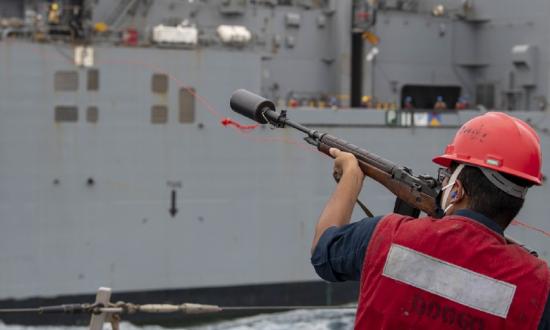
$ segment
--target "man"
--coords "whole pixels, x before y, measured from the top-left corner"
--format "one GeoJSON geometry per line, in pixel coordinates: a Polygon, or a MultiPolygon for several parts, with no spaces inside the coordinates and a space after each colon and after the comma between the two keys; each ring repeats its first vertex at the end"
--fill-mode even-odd
{"type": "Polygon", "coordinates": [[[441,219],[426,217],[419,219],[393,214],[382,217],[369,218],[350,224],[352,209],[362,186],[364,176],[354,156],[336,149],[330,149],[335,161],[334,169],[341,179],[320,217],[313,242],[311,261],[320,277],[329,281],[361,280],[359,301],[355,329],[550,329],[550,274],[547,264],[519,246],[506,241],[503,232],[520,210],[528,187],[541,184],[541,153],[538,135],[526,123],[503,113],[490,112],[469,121],[461,127],[443,155],[434,158],[434,162],[444,167],[440,172],[442,187],[441,205],[446,215],[441,219]]]}
{"type": "Polygon", "coordinates": [[[406,96],[404,100],[403,109],[409,110],[413,110],[415,107],[413,102],[413,98],[410,96],[406,96]]]}
{"type": "Polygon", "coordinates": [[[438,96],[434,105],[434,109],[439,110],[443,110],[447,109],[447,105],[444,101],[442,96],[438,96]]]}
{"type": "Polygon", "coordinates": [[[464,110],[469,108],[470,106],[468,99],[466,96],[460,96],[455,105],[455,109],[458,110],[464,110]]]}

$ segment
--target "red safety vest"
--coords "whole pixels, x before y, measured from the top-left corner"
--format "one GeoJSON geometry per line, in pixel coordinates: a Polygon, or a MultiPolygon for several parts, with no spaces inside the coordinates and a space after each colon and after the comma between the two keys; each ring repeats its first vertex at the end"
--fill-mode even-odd
{"type": "Polygon", "coordinates": [[[503,237],[476,221],[460,216],[447,216],[442,219],[426,218],[417,219],[394,214],[387,216],[378,223],[367,249],[362,271],[361,286],[355,329],[464,329],[471,330],[494,329],[537,329],[547,300],[550,288],[550,272],[545,262],[531,255],[520,246],[506,243],[503,237]]]}

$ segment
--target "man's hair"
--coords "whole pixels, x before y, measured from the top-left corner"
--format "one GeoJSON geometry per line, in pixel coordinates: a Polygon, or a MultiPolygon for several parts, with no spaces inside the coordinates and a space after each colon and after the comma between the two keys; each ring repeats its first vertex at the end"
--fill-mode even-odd
{"type": "MultiPolygon", "coordinates": [[[[501,190],[489,181],[479,168],[466,165],[461,172],[458,177],[462,184],[466,195],[469,197],[468,208],[474,211],[482,214],[498,223],[506,228],[517,215],[523,206],[524,200],[510,195],[501,190]]],[[[520,178],[500,173],[506,178],[514,183],[524,187],[529,187],[533,185],[529,182],[520,178]]],[[[453,164],[452,169],[454,171],[458,164],[453,164]]]]}

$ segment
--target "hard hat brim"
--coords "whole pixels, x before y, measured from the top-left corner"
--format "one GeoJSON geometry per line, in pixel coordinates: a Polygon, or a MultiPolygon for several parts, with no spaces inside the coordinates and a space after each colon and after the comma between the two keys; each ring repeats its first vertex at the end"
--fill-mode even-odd
{"type": "Polygon", "coordinates": [[[447,154],[443,154],[445,155],[438,156],[432,159],[433,162],[441,166],[446,167],[450,167],[453,162],[462,163],[473,166],[486,168],[494,170],[498,172],[515,176],[530,182],[536,185],[542,185],[542,181],[541,178],[536,177],[508,168],[505,166],[494,166],[486,163],[486,161],[477,159],[469,158],[458,157],[457,155],[447,154]]]}

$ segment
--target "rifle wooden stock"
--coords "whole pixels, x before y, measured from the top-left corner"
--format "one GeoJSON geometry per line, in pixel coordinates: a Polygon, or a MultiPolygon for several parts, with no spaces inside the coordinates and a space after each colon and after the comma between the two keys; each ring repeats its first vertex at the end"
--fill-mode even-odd
{"type": "Polygon", "coordinates": [[[385,159],[338,138],[325,134],[320,137],[320,142],[318,146],[318,150],[330,156],[329,149],[333,147],[345,152],[352,153],[357,159],[360,167],[364,174],[378,182],[384,186],[397,197],[411,206],[420,210],[431,216],[439,217],[439,209],[436,202],[436,196],[431,195],[423,192],[395,177],[395,171],[399,166],[385,159]]]}

